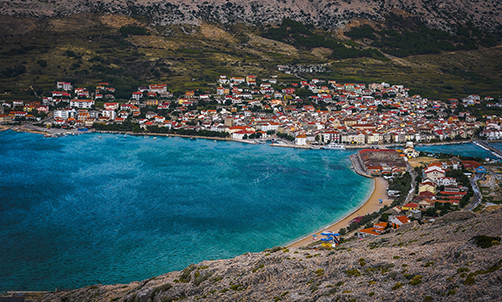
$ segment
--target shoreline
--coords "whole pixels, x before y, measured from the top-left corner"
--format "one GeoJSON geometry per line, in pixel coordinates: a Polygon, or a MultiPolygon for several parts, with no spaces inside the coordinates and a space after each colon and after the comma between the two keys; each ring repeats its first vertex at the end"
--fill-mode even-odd
{"type": "MultiPolygon", "coordinates": [[[[187,135],[164,133],[136,132],[122,131],[93,130],[88,132],[80,132],[80,134],[89,133],[99,133],[126,134],[136,136],[168,136],[190,138],[195,138],[226,141],[233,141],[250,144],[260,144],[252,140],[240,140],[227,137],[212,137],[192,135],[187,135]]],[[[39,134],[77,133],[76,129],[44,128],[31,125],[30,123],[21,125],[0,124],[0,131],[13,130],[11,131],[39,134]]],[[[404,147],[406,143],[398,143],[396,144],[390,144],[368,145],[369,144],[353,145],[349,144],[345,145],[346,150],[357,149],[380,148],[395,148],[404,147]]],[[[434,143],[422,142],[416,143],[414,147],[420,147],[440,145],[452,145],[473,143],[472,139],[465,141],[435,142],[434,143]]],[[[305,146],[286,143],[273,143],[269,146],[276,147],[304,149],[313,149],[309,146],[305,146]]],[[[488,142],[502,142],[502,140],[491,140],[488,142]]]]}
{"type": "Polygon", "coordinates": [[[327,226],[301,238],[287,244],[286,247],[290,247],[295,248],[304,247],[313,242],[312,236],[317,234],[318,240],[322,237],[321,232],[328,230],[338,233],[341,228],[347,228],[351,220],[359,216],[363,216],[379,210],[386,205],[390,205],[392,201],[386,196],[386,190],[388,186],[388,182],[381,177],[373,178],[373,190],[369,197],[359,206],[354,210],[340,219],[337,220],[327,226]],[[379,203],[379,199],[383,199],[382,205],[379,203]]]}

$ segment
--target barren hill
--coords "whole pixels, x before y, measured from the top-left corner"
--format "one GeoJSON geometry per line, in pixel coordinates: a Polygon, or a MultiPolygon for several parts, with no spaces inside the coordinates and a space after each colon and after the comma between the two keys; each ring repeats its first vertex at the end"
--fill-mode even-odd
{"type": "Polygon", "coordinates": [[[154,24],[162,25],[171,24],[198,24],[202,21],[212,21],[225,24],[239,22],[255,25],[278,22],[284,18],[288,18],[305,23],[311,23],[324,28],[342,27],[351,20],[362,19],[381,21],[391,12],[416,16],[433,27],[441,29],[455,29],[457,25],[472,22],[475,26],[495,32],[502,31],[502,2],[487,0],[474,1],[464,0],[433,0],[429,1],[395,0],[386,1],[376,0],[279,0],[259,1],[237,0],[194,0],[190,1],[176,0],[103,0],[99,1],[83,0],[0,0],[0,14],[9,15],[19,15],[45,17],[59,17],[88,12],[97,12],[104,13],[146,16],[154,24]]]}
{"type": "Polygon", "coordinates": [[[403,301],[500,301],[502,297],[502,247],[500,243],[502,219],[502,210],[477,214],[470,212],[456,212],[448,214],[434,223],[392,233],[375,238],[362,240],[353,239],[332,250],[309,250],[276,248],[259,253],[242,255],[233,259],[202,262],[191,266],[180,272],[173,272],[147,280],[123,285],[95,285],[63,293],[50,294],[42,301],[156,301],[326,301],[366,301],[370,300],[403,301]]]}

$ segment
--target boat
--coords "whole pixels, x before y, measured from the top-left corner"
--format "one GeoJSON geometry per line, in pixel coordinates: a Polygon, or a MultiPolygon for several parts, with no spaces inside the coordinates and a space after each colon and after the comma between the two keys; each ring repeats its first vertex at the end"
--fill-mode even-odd
{"type": "Polygon", "coordinates": [[[323,149],[336,150],[346,150],[345,146],[341,144],[333,143],[331,143],[323,147],[323,149]]]}
{"type": "Polygon", "coordinates": [[[322,148],[318,145],[312,145],[311,144],[310,149],[317,149],[315,150],[320,149],[322,148]]]}
{"type": "Polygon", "coordinates": [[[158,137],[153,137],[154,140],[158,139],[156,138],[158,137]]]}

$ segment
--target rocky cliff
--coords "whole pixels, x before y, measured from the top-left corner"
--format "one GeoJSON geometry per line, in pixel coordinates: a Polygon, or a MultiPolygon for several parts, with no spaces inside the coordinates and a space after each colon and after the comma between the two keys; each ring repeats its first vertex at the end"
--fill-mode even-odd
{"type": "Polygon", "coordinates": [[[311,23],[324,28],[342,27],[348,22],[355,19],[363,19],[377,21],[383,21],[391,11],[418,17],[433,27],[441,29],[455,29],[457,25],[472,22],[475,26],[492,31],[502,31],[502,2],[489,0],[472,1],[466,0],[433,0],[429,1],[419,0],[392,0],[388,1],[376,0],[277,0],[259,1],[237,0],[193,0],[189,1],[179,0],[103,0],[99,1],[89,0],[0,0],[0,14],[45,17],[58,17],[87,12],[101,12],[105,13],[146,16],[154,24],[162,25],[171,24],[198,24],[202,21],[213,21],[221,24],[240,22],[255,25],[278,22],[284,18],[288,18],[305,23],[311,23]]]}
{"type": "Polygon", "coordinates": [[[451,213],[432,224],[424,225],[364,240],[352,239],[333,250],[309,250],[276,248],[256,254],[244,254],[233,259],[204,262],[190,266],[180,272],[173,272],[147,280],[123,285],[95,285],[69,292],[48,294],[43,301],[156,301],[305,301],[377,301],[500,301],[502,297],[502,247],[500,243],[502,220],[502,210],[478,214],[468,213],[451,213]]]}

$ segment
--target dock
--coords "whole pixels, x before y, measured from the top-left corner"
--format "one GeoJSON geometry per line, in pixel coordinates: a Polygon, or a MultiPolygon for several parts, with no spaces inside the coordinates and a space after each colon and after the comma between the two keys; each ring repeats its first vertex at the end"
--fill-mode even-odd
{"type": "Polygon", "coordinates": [[[472,142],[475,144],[475,145],[485,150],[490,152],[496,157],[500,159],[502,159],[502,150],[499,149],[491,145],[490,145],[483,141],[478,141],[480,140],[472,142]]]}
{"type": "Polygon", "coordinates": [[[372,178],[373,178],[371,175],[366,172],[364,168],[364,164],[358,152],[356,153],[349,156],[349,157],[351,161],[354,168],[354,171],[358,174],[365,177],[372,178]]]}

